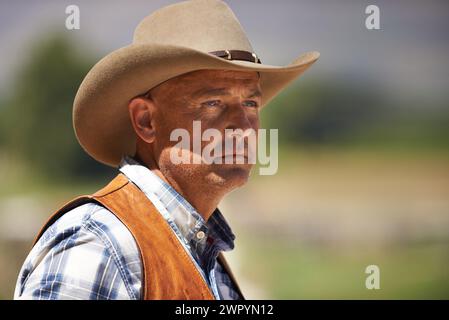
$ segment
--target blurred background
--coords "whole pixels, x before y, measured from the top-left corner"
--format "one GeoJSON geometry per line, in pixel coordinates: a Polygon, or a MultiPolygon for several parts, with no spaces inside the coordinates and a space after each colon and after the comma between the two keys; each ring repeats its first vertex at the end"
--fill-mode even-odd
{"type": "MultiPolygon", "coordinates": [[[[368,1],[330,0],[296,1],[228,0],[229,4],[240,20],[263,63],[285,65],[304,52],[314,50],[322,52],[318,62],[262,111],[263,127],[279,129],[279,170],[275,176],[259,176],[255,170],[249,183],[226,198],[220,206],[236,234],[236,248],[227,255],[247,298],[254,299],[368,299],[449,298],[449,46],[447,33],[449,29],[449,5],[448,1],[384,0],[368,1]],[[367,30],[365,9],[370,3],[380,7],[380,30],[367,30]],[[367,290],[365,268],[373,264],[380,268],[380,290],[367,290]]],[[[72,102],[83,76],[104,55],[131,42],[133,30],[141,19],[152,11],[175,1],[52,1],[2,1],[0,5],[0,203],[0,299],[11,299],[19,271],[37,232],[50,214],[75,196],[94,192],[116,174],[114,170],[98,164],[83,152],[75,138],[71,123],[72,102]],[[65,7],[78,4],[81,14],[81,30],[67,30],[65,7]]]]}

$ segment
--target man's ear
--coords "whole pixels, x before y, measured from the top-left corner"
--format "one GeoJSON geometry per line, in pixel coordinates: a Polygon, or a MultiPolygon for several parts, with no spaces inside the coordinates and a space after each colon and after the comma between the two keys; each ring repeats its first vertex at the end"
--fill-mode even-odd
{"type": "Polygon", "coordinates": [[[150,99],[138,97],[133,99],[129,102],[128,107],[130,117],[134,130],[139,137],[144,141],[148,143],[152,143],[155,139],[154,116],[155,107],[154,102],[150,99]]]}

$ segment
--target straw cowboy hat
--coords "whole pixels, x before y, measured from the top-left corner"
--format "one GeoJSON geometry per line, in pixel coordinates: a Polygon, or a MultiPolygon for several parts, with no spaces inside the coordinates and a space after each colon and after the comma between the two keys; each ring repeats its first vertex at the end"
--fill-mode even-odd
{"type": "Polygon", "coordinates": [[[78,141],[88,154],[100,162],[114,167],[118,165],[123,155],[134,156],[136,147],[136,137],[129,116],[127,106],[130,100],[169,79],[191,71],[205,69],[221,69],[259,72],[262,92],[262,106],[264,106],[285,87],[313,64],[319,58],[319,53],[314,51],[305,53],[286,66],[274,66],[262,64],[250,44],[236,16],[224,2],[216,0],[193,0],[174,4],[161,8],[143,19],[135,30],[132,44],[112,52],[98,62],[88,73],[79,88],[74,101],[73,116],[73,124],[78,141]]]}

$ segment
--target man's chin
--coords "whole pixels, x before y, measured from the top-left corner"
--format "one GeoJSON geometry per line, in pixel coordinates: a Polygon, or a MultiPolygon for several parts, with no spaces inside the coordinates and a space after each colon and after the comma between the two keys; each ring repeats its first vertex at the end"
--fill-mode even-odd
{"type": "Polygon", "coordinates": [[[215,182],[232,189],[239,187],[245,184],[248,180],[250,173],[252,165],[244,164],[224,164],[220,165],[213,165],[213,169],[210,174],[209,177],[215,181],[215,182]]]}

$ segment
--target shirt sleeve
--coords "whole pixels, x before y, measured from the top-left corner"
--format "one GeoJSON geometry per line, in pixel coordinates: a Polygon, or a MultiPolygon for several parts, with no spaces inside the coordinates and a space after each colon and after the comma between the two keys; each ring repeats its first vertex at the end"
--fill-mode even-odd
{"type": "Polygon", "coordinates": [[[135,299],[123,276],[116,252],[96,234],[84,226],[80,226],[62,230],[57,233],[51,242],[43,248],[39,250],[40,254],[34,261],[38,261],[26,275],[18,291],[16,290],[15,299],[22,300],[108,300],[112,299],[123,300],[135,299]]]}

